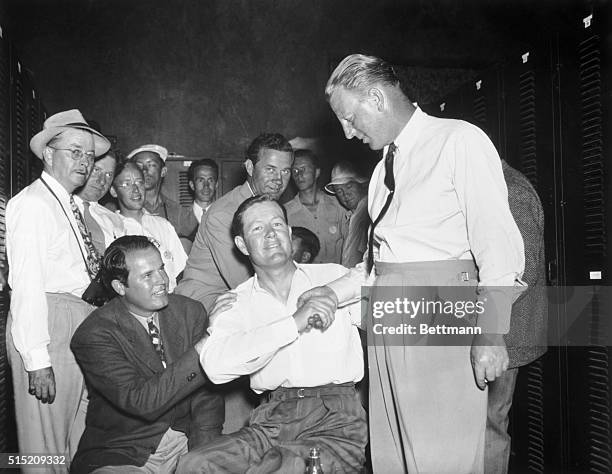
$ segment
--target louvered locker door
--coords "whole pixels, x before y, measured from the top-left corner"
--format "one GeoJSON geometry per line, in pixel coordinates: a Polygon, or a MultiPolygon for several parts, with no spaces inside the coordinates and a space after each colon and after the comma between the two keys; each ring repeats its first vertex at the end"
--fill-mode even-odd
{"type": "Polygon", "coordinates": [[[26,99],[27,119],[27,142],[28,146],[27,157],[27,184],[29,184],[40,176],[43,167],[42,161],[33,154],[29,148],[29,142],[32,137],[42,129],[41,114],[41,104],[40,99],[34,85],[32,77],[30,73],[26,71],[24,75],[24,91],[26,99]]]}
{"type": "Polygon", "coordinates": [[[20,61],[15,55],[11,48],[11,149],[10,172],[10,197],[15,195],[22,189],[29,184],[29,154],[28,121],[29,117],[28,108],[28,103],[25,72],[20,61]]]}
{"type": "MultiPolygon", "coordinates": [[[[6,261],[5,244],[5,213],[6,205],[10,196],[9,185],[9,166],[11,154],[10,86],[10,59],[8,41],[0,34],[0,261],[6,261]]],[[[8,291],[5,287],[0,293],[0,452],[16,452],[15,429],[13,411],[12,386],[6,351],[6,320],[8,313],[9,302],[8,297],[8,291]]]]}
{"type": "MultiPolygon", "coordinates": [[[[552,95],[552,86],[549,42],[543,41],[511,56],[500,70],[500,79],[502,90],[501,116],[503,153],[509,164],[523,173],[538,192],[545,213],[545,246],[547,264],[556,259],[555,234],[556,200],[554,190],[552,95]]],[[[547,354],[538,360],[520,369],[516,387],[511,416],[512,455],[511,468],[517,472],[549,472],[558,470],[562,466],[563,432],[558,414],[560,408],[559,393],[561,382],[557,376],[562,355],[557,348],[549,348],[547,354]]]]}
{"type": "MultiPolygon", "coordinates": [[[[563,145],[561,156],[564,173],[565,276],[568,284],[583,285],[610,284],[610,258],[607,248],[607,238],[610,225],[609,193],[610,159],[610,44],[606,42],[609,34],[611,10],[608,6],[591,12],[587,11],[575,18],[576,30],[564,32],[559,44],[560,83],[562,102],[560,129],[560,141],[563,145]]],[[[569,467],[597,473],[612,473],[612,461],[610,423],[610,355],[610,313],[604,309],[602,298],[594,298],[587,309],[592,318],[583,322],[583,329],[589,338],[590,346],[568,350],[567,368],[568,386],[575,389],[568,390],[569,456],[569,467]]]]}

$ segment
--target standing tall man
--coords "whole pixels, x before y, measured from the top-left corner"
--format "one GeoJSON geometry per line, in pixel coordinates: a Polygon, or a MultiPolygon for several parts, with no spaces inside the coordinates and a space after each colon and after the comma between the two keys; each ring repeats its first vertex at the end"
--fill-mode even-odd
{"type": "Polygon", "coordinates": [[[360,287],[372,275],[374,282],[372,301],[387,287],[402,287],[406,299],[420,298],[419,286],[476,286],[498,309],[497,318],[488,310],[477,320],[483,334],[475,336],[471,347],[392,345],[386,335],[381,342],[369,346],[370,382],[370,422],[372,463],[375,472],[482,473],[487,394],[483,389],[507,368],[508,358],[502,334],[507,332],[512,301],[511,292],[524,267],[523,241],[510,212],[499,156],[492,143],[480,129],[466,122],[428,116],[405,96],[392,66],[379,58],[355,54],[345,58],[333,72],[326,86],[326,96],[348,139],[357,137],[374,150],[384,149],[384,157],[374,171],[369,189],[369,212],[372,219],[367,260],[342,279],[309,294],[327,294],[341,301],[360,295],[360,287]],[[501,292],[499,287],[511,287],[501,292]]]}
{"type": "MultiPolygon", "coordinates": [[[[71,193],[84,185],[92,169],[94,158],[107,152],[111,142],[87,124],[80,112],[75,109],[54,114],[44,122],[43,129],[30,140],[30,147],[34,154],[44,162],[42,176],[9,201],[6,213],[6,236],[8,260],[10,268],[9,283],[12,289],[11,309],[7,325],[10,331],[6,337],[12,371],[19,446],[22,453],[61,454],[69,460],[75,452],[84,427],[86,406],[86,395],[82,375],[69,348],[70,339],[77,327],[94,308],[80,298],[98,271],[99,258],[71,193]]],[[[59,471],[68,469],[65,464],[59,471]]]]}
{"type": "Polygon", "coordinates": [[[163,194],[161,191],[163,180],[167,173],[167,167],[164,165],[168,156],[168,151],[165,147],[154,144],[147,144],[132,150],[127,157],[139,165],[143,171],[145,179],[145,208],[150,214],[163,217],[169,221],[176,229],[178,226],[178,220],[181,208],[180,204],[163,194]]]}
{"type": "Polygon", "coordinates": [[[293,179],[298,189],[296,196],[285,204],[290,225],[307,228],[317,235],[320,243],[320,250],[314,262],[319,263],[340,263],[342,258],[342,248],[345,237],[347,218],[346,210],[339,205],[338,201],[320,190],[317,182],[321,171],[317,156],[310,150],[296,150],[292,170],[293,179]]]}

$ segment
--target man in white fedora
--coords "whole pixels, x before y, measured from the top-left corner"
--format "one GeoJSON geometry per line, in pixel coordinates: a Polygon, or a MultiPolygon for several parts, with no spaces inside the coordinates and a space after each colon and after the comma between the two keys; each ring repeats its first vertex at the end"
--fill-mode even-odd
{"type": "MultiPolygon", "coordinates": [[[[80,298],[98,271],[99,258],[72,194],[88,180],[95,158],[107,153],[111,143],[86,122],[80,111],[74,109],[55,114],[44,122],[43,129],[30,140],[30,149],[43,163],[43,171],[40,177],[9,201],[6,211],[6,245],[10,270],[9,283],[12,289],[10,312],[7,324],[7,344],[12,371],[19,447],[22,453],[56,454],[60,462],[64,456],[65,463],[47,466],[50,472],[66,472],[85,425],[86,392],[82,375],[69,347],[70,340],[77,327],[94,308],[80,298]]],[[[29,472],[28,466],[21,466],[24,472],[29,472]]]]}

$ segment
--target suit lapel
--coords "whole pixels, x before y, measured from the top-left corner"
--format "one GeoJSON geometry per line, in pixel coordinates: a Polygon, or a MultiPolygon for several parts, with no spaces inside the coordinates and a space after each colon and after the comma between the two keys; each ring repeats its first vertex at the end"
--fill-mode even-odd
{"type": "Polygon", "coordinates": [[[158,372],[164,369],[161,360],[151,342],[150,336],[146,330],[132,314],[127,309],[119,300],[115,314],[116,320],[123,334],[129,342],[129,346],[132,350],[132,355],[146,365],[154,372],[158,372]]]}
{"type": "Polygon", "coordinates": [[[184,351],[183,346],[182,328],[178,322],[175,314],[170,309],[170,304],[158,313],[161,337],[168,363],[170,363],[178,359],[184,351]]]}

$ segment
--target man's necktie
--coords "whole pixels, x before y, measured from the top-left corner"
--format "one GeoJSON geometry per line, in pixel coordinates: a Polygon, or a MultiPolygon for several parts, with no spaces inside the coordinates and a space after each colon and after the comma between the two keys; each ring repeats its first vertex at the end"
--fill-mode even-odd
{"type": "Polygon", "coordinates": [[[88,274],[93,281],[98,272],[100,263],[100,258],[93,244],[82,215],[76,204],[72,195],[70,195],[70,205],[83,240],[87,253],[86,257],[88,274]]]}
{"type": "Polygon", "coordinates": [[[159,331],[152,318],[148,320],[148,326],[150,338],[153,345],[161,360],[163,367],[166,368],[166,360],[162,342],[161,337],[159,331]]]}
{"type": "Polygon", "coordinates": [[[370,273],[373,267],[374,259],[374,230],[375,228],[386,213],[391,203],[395,190],[395,182],[393,172],[394,157],[396,150],[396,145],[392,142],[388,147],[387,153],[385,159],[385,172],[384,183],[389,191],[386,202],[370,228],[368,243],[368,253],[366,267],[368,274],[370,273]]]}
{"type": "Polygon", "coordinates": [[[103,232],[101,227],[93,217],[91,213],[90,208],[91,203],[87,201],[83,201],[84,209],[83,216],[85,224],[90,233],[92,242],[98,253],[98,255],[102,255],[105,250],[105,241],[103,232]]]}

